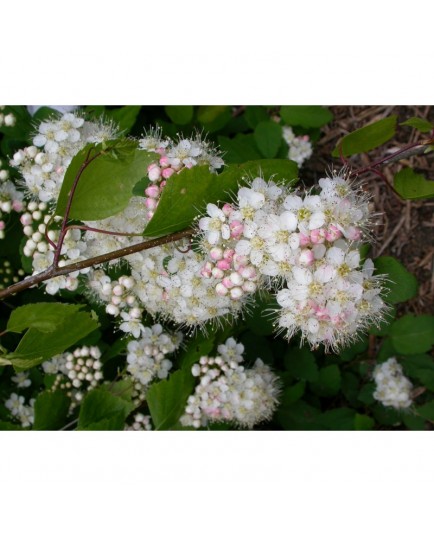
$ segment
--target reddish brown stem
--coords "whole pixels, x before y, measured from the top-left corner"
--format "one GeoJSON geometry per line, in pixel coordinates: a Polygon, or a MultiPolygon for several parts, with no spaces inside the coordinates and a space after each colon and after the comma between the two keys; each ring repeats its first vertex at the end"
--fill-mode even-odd
{"type": "Polygon", "coordinates": [[[71,226],[67,226],[65,230],[66,232],[71,229],[78,229],[86,231],[90,231],[105,234],[117,236],[125,236],[129,237],[134,236],[142,236],[142,234],[138,233],[126,233],[110,231],[95,228],[83,225],[69,225],[71,226]]]}
{"type": "Polygon", "coordinates": [[[80,167],[74,180],[73,184],[69,193],[66,207],[64,216],[62,222],[59,238],[56,247],[54,254],[53,262],[53,266],[57,269],[62,247],[67,230],[67,221],[68,221],[73,199],[78,183],[84,171],[89,165],[92,162],[104,153],[101,151],[91,158],[90,157],[91,151],[94,149],[91,147],[88,152],[85,160],[80,167]]]}
{"type": "Polygon", "coordinates": [[[64,275],[116,259],[130,255],[137,252],[180,240],[184,238],[192,237],[194,229],[189,228],[169,235],[130,246],[105,254],[61,267],[52,265],[50,268],[38,274],[29,277],[5,289],[0,291],[0,299],[24,290],[49,279],[62,275],[64,275]]]}

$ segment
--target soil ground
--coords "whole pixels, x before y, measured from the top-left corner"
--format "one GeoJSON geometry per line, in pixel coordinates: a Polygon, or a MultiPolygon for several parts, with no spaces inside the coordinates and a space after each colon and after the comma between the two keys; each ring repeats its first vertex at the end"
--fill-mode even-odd
{"type": "MultiPolygon", "coordinates": [[[[372,257],[387,255],[395,257],[411,272],[417,277],[420,286],[418,295],[410,301],[399,307],[399,313],[434,314],[434,199],[429,199],[418,202],[402,200],[385,182],[382,178],[372,173],[365,173],[361,179],[367,192],[372,196],[373,213],[379,213],[374,233],[376,241],[372,249],[372,257]]],[[[392,114],[398,115],[398,123],[415,116],[427,119],[434,123],[434,106],[330,106],[334,116],[334,121],[323,129],[324,134],[318,143],[313,157],[309,162],[309,175],[307,179],[318,179],[325,175],[325,170],[329,169],[332,163],[336,164],[336,160],[329,156],[341,137],[369,123],[376,121],[392,114]]],[[[394,151],[428,136],[406,126],[399,126],[396,136],[389,142],[381,147],[366,154],[353,156],[348,159],[348,164],[354,169],[366,166],[387,155],[389,150],[394,151]]],[[[385,165],[379,168],[388,180],[389,185],[393,184],[393,175],[405,166],[411,166],[416,172],[424,174],[426,179],[434,179],[434,152],[427,155],[413,156],[408,159],[385,165]]]]}

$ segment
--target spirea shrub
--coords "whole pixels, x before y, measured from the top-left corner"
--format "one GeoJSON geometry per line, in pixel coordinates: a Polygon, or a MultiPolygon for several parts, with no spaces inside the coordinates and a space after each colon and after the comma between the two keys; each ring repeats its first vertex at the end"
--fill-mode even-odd
{"type": "MultiPolygon", "coordinates": [[[[321,175],[311,186],[296,183],[314,149],[311,140],[321,135],[297,122],[297,108],[283,107],[253,128],[256,148],[265,158],[253,160],[237,156],[237,150],[251,138],[218,136],[216,141],[198,130],[168,135],[161,126],[142,125],[145,129],[126,137],[125,130],[139,123],[139,107],[128,107],[97,117],[83,110],[56,113],[44,110],[28,144],[14,147],[0,185],[0,232],[5,242],[14,228],[15,262],[4,263],[5,288],[27,272],[21,287],[41,297],[18,305],[4,326],[8,344],[3,351],[5,406],[3,419],[11,425],[37,429],[115,429],[124,430],[279,427],[286,429],[334,429],[335,417],[351,429],[368,429],[397,421],[411,427],[423,426],[423,415],[414,414],[412,387],[395,358],[377,366],[371,343],[373,335],[385,336],[394,354],[410,355],[409,374],[421,380],[420,372],[393,321],[395,303],[403,300],[394,287],[404,277],[404,301],[418,290],[413,277],[393,259],[374,261],[366,254],[375,235],[376,218],[372,215],[371,198],[357,172],[344,162],[321,175]],[[321,400],[340,396],[337,408],[323,411],[321,400]],[[357,362],[368,349],[370,359],[366,370],[357,362]],[[385,418],[380,407],[392,408],[385,418]],[[14,227],[7,226],[12,215],[14,227]]],[[[310,114],[330,120],[327,109],[313,107],[310,114]]],[[[337,151],[343,159],[347,147],[344,139],[337,151]]],[[[422,352],[429,351],[434,340],[428,339],[422,352]]],[[[387,346],[376,350],[387,358],[387,346]]]]}

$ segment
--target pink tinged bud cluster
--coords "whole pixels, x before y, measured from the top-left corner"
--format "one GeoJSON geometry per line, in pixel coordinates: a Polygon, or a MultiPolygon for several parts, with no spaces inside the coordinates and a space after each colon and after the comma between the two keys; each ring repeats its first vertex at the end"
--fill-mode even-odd
{"type": "Polygon", "coordinates": [[[244,346],[231,338],[217,348],[219,353],[216,357],[203,356],[192,368],[192,374],[199,380],[194,393],[189,397],[184,414],[181,418],[181,423],[185,426],[192,426],[196,428],[205,427],[210,423],[217,422],[229,422],[236,426],[251,428],[262,421],[270,419],[277,404],[277,399],[279,391],[278,378],[261,359],[257,359],[252,368],[242,367],[244,346]]]}
{"type": "Polygon", "coordinates": [[[376,389],[372,396],[386,407],[392,407],[398,410],[410,407],[412,403],[411,393],[413,385],[403,373],[402,366],[397,362],[396,358],[392,357],[386,361],[376,366],[373,372],[373,377],[376,385],[376,389]]]}
{"type": "Polygon", "coordinates": [[[151,219],[156,209],[163,190],[167,181],[172,175],[180,173],[183,169],[189,169],[197,165],[208,165],[209,169],[213,172],[222,167],[223,161],[216,150],[205,140],[201,140],[199,136],[194,139],[181,139],[177,142],[167,138],[164,141],[161,137],[161,131],[157,129],[140,140],[140,144],[141,148],[147,151],[157,153],[159,156],[158,161],[151,163],[147,169],[148,177],[152,184],[145,191],[145,205],[147,213],[147,220],[151,219]]]}
{"type": "Polygon", "coordinates": [[[281,308],[277,325],[290,339],[298,330],[313,348],[320,343],[334,350],[357,338],[357,334],[371,324],[380,322],[387,307],[381,298],[382,278],[373,275],[373,263],[369,258],[361,267],[359,253],[357,249],[368,225],[368,199],[361,193],[357,192],[344,177],[335,176],[319,180],[320,195],[307,195],[304,199],[293,194],[286,197],[283,207],[297,217],[297,227],[300,237],[300,247],[297,251],[291,269],[286,275],[286,289],[278,290],[277,300],[281,308]]]}
{"type": "Polygon", "coordinates": [[[146,388],[150,382],[157,378],[162,379],[166,378],[173,364],[166,356],[176,351],[179,347],[182,341],[182,334],[178,332],[174,334],[164,331],[160,324],[156,324],[151,327],[145,327],[141,338],[135,341],[129,341],[127,348],[127,373],[132,376],[136,383],[136,389],[142,392],[146,391],[142,388],[146,388]]]}
{"type": "Polygon", "coordinates": [[[381,298],[381,278],[373,277],[373,263],[369,260],[361,267],[357,247],[368,226],[368,200],[364,194],[356,191],[343,176],[320,179],[318,194],[307,193],[303,195],[259,178],[254,179],[250,186],[239,188],[236,204],[227,204],[221,209],[214,205],[207,205],[208,215],[199,220],[202,248],[208,257],[201,270],[202,277],[217,280],[215,291],[220,296],[228,295],[235,301],[266,284],[278,290],[277,299],[281,308],[277,325],[290,338],[298,331],[314,347],[321,343],[335,349],[357,337],[357,332],[380,320],[386,306],[381,298]]]}

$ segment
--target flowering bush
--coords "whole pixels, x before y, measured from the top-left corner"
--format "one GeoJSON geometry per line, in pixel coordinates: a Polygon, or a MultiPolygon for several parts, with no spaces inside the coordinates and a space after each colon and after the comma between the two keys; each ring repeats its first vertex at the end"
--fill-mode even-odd
{"type": "MultiPolygon", "coordinates": [[[[361,176],[371,173],[387,181],[379,168],[413,151],[429,152],[434,140],[427,135],[420,141],[393,151],[371,165],[356,169],[346,158],[377,148],[395,137],[397,116],[388,117],[348,134],[337,143],[329,168],[313,179],[308,169],[323,128],[334,119],[327,107],[213,107],[169,106],[159,110],[135,107],[64,109],[6,107],[1,111],[0,232],[1,248],[0,295],[6,305],[2,306],[0,387],[4,403],[0,417],[2,429],[157,430],[217,429],[339,429],[364,430],[395,427],[425,430],[434,418],[434,358],[434,316],[398,314],[395,306],[417,295],[417,280],[394,257],[369,258],[369,245],[375,237],[376,216],[372,210],[372,196],[361,176]]],[[[434,196],[431,183],[407,167],[397,172],[392,190],[405,199],[434,196]]],[[[404,124],[428,133],[432,125],[414,117],[404,124]]]]}

